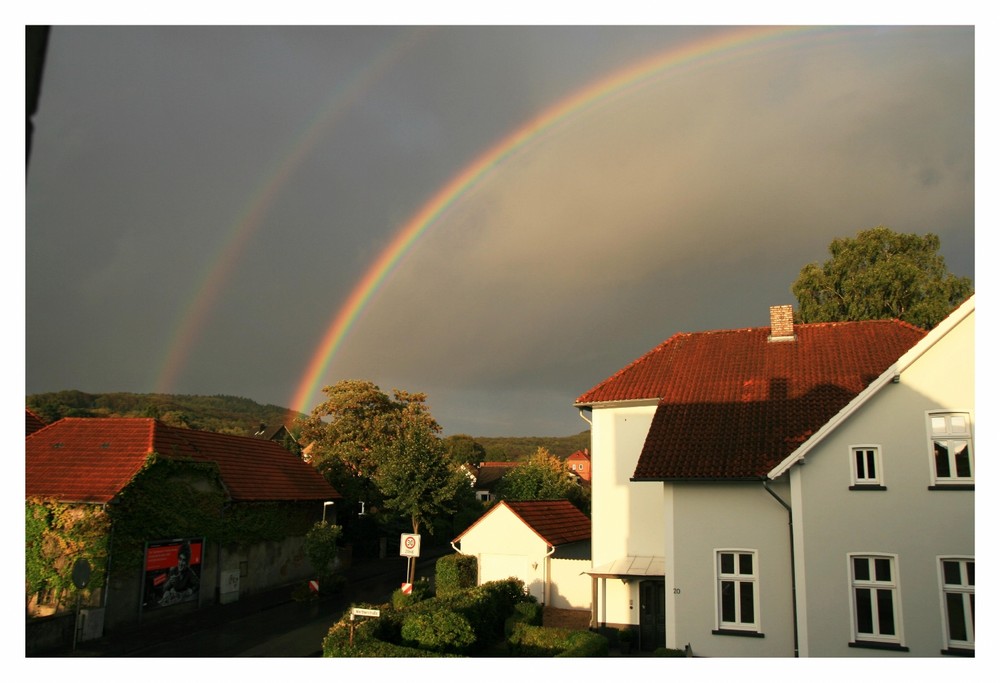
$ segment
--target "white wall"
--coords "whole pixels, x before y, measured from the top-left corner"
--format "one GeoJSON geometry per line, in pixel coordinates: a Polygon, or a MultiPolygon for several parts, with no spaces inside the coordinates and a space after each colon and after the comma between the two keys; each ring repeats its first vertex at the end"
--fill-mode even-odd
{"type": "Polygon", "coordinates": [[[560,609],[582,609],[587,610],[591,609],[592,586],[590,575],[583,573],[591,568],[590,560],[566,559],[551,558],[550,563],[550,576],[551,584],[547,604],[560,609]]]}
{"type": "MultiPolygon", "coordinates": [[[[652,482],[630,482],[640,455],[656,406],[654,401],[644,405],[622,406],[609,408],[595,407],[592,413],[591,443],[592,501],[592,563],[596,567],[626,556],[663,556],[662,493],[662,485],[652,482]]],[[[621,580],[611,579],[599,582],[598,622],[612,624],[638,624],[638,592],[637,581],[626,586],[621,580]]]]}
{"type": "Polygon", "coordinates": [[[888,384],[806,456],[805,464],[793,468],[793,482],[798,482],[801,509],[795,520],[804,575],[800,582],[800,619],[804,656],[938,656],[943,648],[943,625],[937,569],[939,555],[975,555],[974,491],[931,490],[930,442],[926,429],[926,410],[942,409],[971,412],[975,439],[973,347],[974,313],[901,374],[899,383],[888,384]],[[904,644],[910,652],[897,652],[851,647],[850,590],[847,555],[851,553],[896,553],[904,644]],[[875,444],[881,449],[885,491],[851,491],[850,446],[875,444]]]}

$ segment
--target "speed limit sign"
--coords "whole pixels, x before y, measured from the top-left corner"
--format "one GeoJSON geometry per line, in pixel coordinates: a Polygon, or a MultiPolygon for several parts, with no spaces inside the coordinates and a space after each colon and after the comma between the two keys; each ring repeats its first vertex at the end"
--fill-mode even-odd
{"type": "Polygon", "coordinates": [[[409,557],[420,557],[420,534],[402,534],[400,542],[400,556],[409,557]]]}

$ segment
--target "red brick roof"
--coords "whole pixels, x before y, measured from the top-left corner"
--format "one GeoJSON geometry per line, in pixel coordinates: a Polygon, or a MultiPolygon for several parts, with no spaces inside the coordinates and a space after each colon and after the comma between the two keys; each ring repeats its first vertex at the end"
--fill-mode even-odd
{"type": "Polygon", "coordinates": [[[44,427],[45,423],[41,418],[28,409],[26,409],[26,436],[44,427]]]}
{"type": "Polygon", "coordinates": [[[488,511],[452,542],[457,542],[483,519],[494,512],[502,506],[509,508],[512,512],[541,537],[544,542],[553,547],[575,542],[589,540],[591,536],[591,525],[588,517],[566,499],[559,500],[531,501],[501,501],[488,511]]]}
{"type": "Polygon", "coordinates": [[[574,452],[574,453],[567,457],[566,461],[573,461],[582,460],[588,462],[590,461],[589,452],[587,449],[582,449],[574,452]]]}
{"type": "Polygon", "coordinates": [[[52,498],[66,502],[106,503],[112,500],[141,469],[148,455],[154,452],[163,457],[217,462],[222,482],[234,501],[284,501],[333,499],[341,497],[316,470],[274,442],[242,437],[171,427],[151,418],[64,418],[26,437],[26,495],[52,498]]]}
{"type": "Polygon", "coordinates": [[[578,405],[637,399],[660,399],[633,479],[697,479],[756,478],[764,475],[827,421],[927,333],[899,320],[878,321],[804,324],[794,326],[796,340],[768,342],[769,327],[676,335],[578,398],[578,405]]]}

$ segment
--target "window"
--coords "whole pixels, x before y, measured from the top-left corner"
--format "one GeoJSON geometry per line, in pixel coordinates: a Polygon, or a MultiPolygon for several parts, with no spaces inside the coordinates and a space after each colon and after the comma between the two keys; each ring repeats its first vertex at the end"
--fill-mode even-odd
{"type": "Polygon", "coordinates": [[[889,555],[853,555],[849,557],[853,616],[852,645],[862,647],[881,647],[900,648],[902,643],[902,626],[899,613],[898,581],[896,571],[896,557],[889,555]]]}
{"type": "Polygon", "coordinates": [[[935,485],[966,485],[974,483],[974,460],[972,448],[971,422],[969,413],[929,413],[928,418],[931,446],[933,481],[935,485]]]}
{"type": "Polygon", "coordinates": [[[758,620],[757,559],[755,551],[722,550],[716,552],[717,596],[717,620],[718,628],[714,633],[719,634],[758,635],[758,620]]]}
{"type": "Polygon", "coordinates": [[[975,644],[974,625],[975,603],[975,563],[973,558],[941,558],[942,609],[944,613],[946,653],[974,650],[975,644]]]}
{"type": "Polygon", "coordinates": [[[885,490],[882,479],[881,447],[874,445],[864,445],[862,446],[852,446],[850,450],[852,479],[851,490],[885,490]]]}

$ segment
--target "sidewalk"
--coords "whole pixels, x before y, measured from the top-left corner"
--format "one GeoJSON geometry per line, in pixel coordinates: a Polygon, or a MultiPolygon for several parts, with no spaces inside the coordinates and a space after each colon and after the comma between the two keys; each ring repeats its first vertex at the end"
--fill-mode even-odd
{"type": "MultiPolygon", "coordinates": [[[[318,653],[324,632],[351,602],[385,601],[405,578],[405,558],[391,556],[383,559],[355,559],[346,571],[347,586],[337,594],[299,603],[292,599],[293,584],[245,597],[227,605],[211,605],[173,619],[140,624],[119,630],[100,639],[77,643],[76,650],[53,654],[65,657],[226,656],[310,656],[318,653]],[[308,640],[293,633],[313,623],[308,640]],[[178,647],[172,653],[170,643],[177,643],[178,647]],[[196,642],[200,640],[205,644],[200,649],[196,642]]],[[[443,551],[420,560],[418,564],[425,575],[433,571],[433,564],[443,551]]]]}

